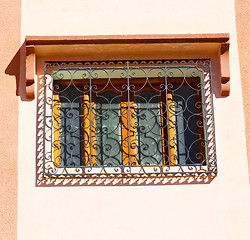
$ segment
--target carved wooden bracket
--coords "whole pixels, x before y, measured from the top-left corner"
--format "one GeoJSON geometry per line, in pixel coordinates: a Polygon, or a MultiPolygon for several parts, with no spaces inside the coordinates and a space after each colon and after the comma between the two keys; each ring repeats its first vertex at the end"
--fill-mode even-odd
{"type": "Polygon", "coordinates": [[[40,57],[39,54],[43,57],[53,59],[58,56],[65,61],[72,60],[77,56],[79,61],[79,56],[84,55],[86,60],[86,52],[90,53],[96,57],[102,58],[107,52],[107,46],[119,45],[120,46],[133,45],[134,47],[141,46],[148,48],[147,46],[160,46],[151,51],[152,56],[160,56],[162,53],[161,49],[162,44],[168,48],[164,57],[164,59],[170,58],[171,59],[184,58],[188,59],[195,58],[210,58],[211,54],[209,47],[214,51],[214,55],[219,56],[219,60],[216,63],[216,70],[217,74],[213,74],[213,68],[212,71],[212,76],[215,81],[221,81],[221,96],[229,96],[230,92],[230,81],[229,58],[229,34],[225,33],[219,33],[215,34],[179,34],[169,35],[165,34],[159,35],[137,35],[83,36],[26,36],[26,98],[31,100],[34,99],[34,83],[36,64],[36,57],[40,57]],[[106,46],[101,49],[101,51],[92,52],[88,50],[86,51],[86,46],[90,49],[99,45],[100,46],[106,46]]]}
{"type": "Polygon", "coordinates": [[[35,74],[35,58],[36,60],[35,53],[35,46],[33,45],[26,45],[26,99],[31,100],[35,99],[34,98],[34,89],[35,89],[34,85],[35,81],[34,82],[35,74]]]}
{"type": "Polygon", "coordinates": [[[225,43],[222,43],[221,46],[220,58],[221,70],[221,96],[229,96],[230,92],[230,75],[229,58],[229,41],[225,43]]]}

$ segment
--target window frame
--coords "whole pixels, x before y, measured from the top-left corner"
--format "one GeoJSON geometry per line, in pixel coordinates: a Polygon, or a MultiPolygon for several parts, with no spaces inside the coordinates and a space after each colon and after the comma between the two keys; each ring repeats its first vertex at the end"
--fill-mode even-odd
{"type": "MultiPolygon", "coordinates": [[[[204,94],[204,103],[206,103],[206,108],[209,107],[209,119],[206,121],[210,123],[207,129],[211,129],[210,135],[206,139],[210,139],[208,145],[211,145],[209,149],[210,154],[208,162],[206,166],[202,165],[196,166],[197,165],[186,166],[182,165],[178,166],[172,166],[168,165],[164,166],[155,166],[151,167],[139,166],[131,168],[132,167],[125,167],[118,169],[118,167],[111,168],[109,167],[100,167],[99,169],[92,167],[81,166],[72,168],[68,167],[62,168],[55,167],[55,165],[51,159],[53,159],[52,154],[46,153],[46,126],[44,129],[44,150],[45,152],[43,162],[43,172],[45,176],[58,178],[63,177],[71,177],[75,178],[92,177],[132,177],[169,176],[187,176],[205,174],[216,174],[217,170],[215,144],[214,127],[213,108],[212,85],[210,69],[211,71],[211,63],[209,59],[194,60],[190,59],[187,60],[184,59],[180,60],[159,60],[155,61],[151,60],[147,61],[143,60],[137,61],[129,61],[136,66],[147,66],[151,67],[154,66],[184,68],[191,67],[201,69],[204,82],[204,91],[206,86],[206,91],[204,94]],[[49,161],[47,160],[46,156],[50,156],[49,161]]],[[[78,67],[91,66],[95,67],[102,63],[107,65],[111,62],[89,62],[85,61],[83,62],[77,62],[78,67]]],[[[47,69],[51,67],[48,64],[55,63],[47,61],[46,64],[44,76],[45,80],[48,78],[48,74],[47,69]]],[[[62,62],[62,67],[67,65],[72,67],[75,64],[72,62],[62,62]]],[[[111,64],[123,64],[128,61],[115,61],[111,64]]],[[[46,113],[46,101],[44,101],[45,115],[46,113]]],[[[44,89],[46,88],[46,80],[44,82],[44,89]]],[[[46,116],[44,120],[46,123],[46,116]]],[[[45,91],[44,91],[46,96],[46,89],[45,91]]]]}

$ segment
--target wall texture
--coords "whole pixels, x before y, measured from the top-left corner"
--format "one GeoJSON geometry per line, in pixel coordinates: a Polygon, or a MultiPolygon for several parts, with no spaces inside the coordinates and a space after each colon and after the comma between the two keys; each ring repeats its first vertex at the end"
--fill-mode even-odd
{"type": "Polygon", "coordinates": [[[0,70],[0,115],[1,119],[0,130],[0,208],[0,240],[16,239],[17,235],[17,197],[18,183],[17,178],[18,170],[17,166],[18,158],[18,89],[17,89],[19,78],[19,64],[20,64],[18,51],[20,46],[21,36],[21,0],[16,0],[10,1],[4,0],[0,0],[0,7],[0,70]]]}
{"type": "Polygon", "coordinates": [[[18,239],[22,240],[31,239],[84,239],[88,240],[111,239],[164,239],[168,238],[181,239],[211,239],[226,240],[231,239],[248,240],[250,235],[249,224],[250,226],[249,190],[243,106],[241,91],[235,18],[234,0],[195,0],[191,1],[179,0],[174,1],[166,0],[139,0],[117,1],[111,0],[103,1],[99,0],[89,1],[76,0],[73,5],[69,5],[68,1],[51,0],[40,1],[22,0],[22,39],[27,35],[85,35],[112,34],[181,33],[198,33],[229,32],[231,40],[230,53],[231,87],[231,96],[224,98],[214,97],[217,150],[219,174],[210,184],[122,187],[111,186],[63,187],[40,188],[35,186],[36,132],[36,100],[30,102],[19,100],[19,121],[18,184],[18,239]]]}
{"type": "Polygon", "coordinates": [[[249,78],[250,72],[248,60],[249,60],[250,44],[250,21],[249,23],[250,15],[250,5],[249,1],[245,0],[236,0],[235,2],[236,20],[237,38],[240,64],[240,68],[242,87],[243,98],[244,108],[245,119],[246,133],[246,140],[248,156],[249,179],[250,181],[250,94],[249,96],[250,89],[250,85],[249,78]]]}
{"type": "Polygon", "coordinates": [[[17,239],[72,239],[76,238],[89,239],[161,239],[171,237],[177,239],[222,239],[249,239],[250,211],[249,204],[250,203],[246,148],[250,159],[250,101],[249,97],[250,85],[248,79],[250,72],[248,65],[249,51],[249,21],[250,3],[246,0],[227,0],[199,0],[185,1],[156,0],[100,1],[75,0],[73,5],[69,5],[67,0],[34,1],[30,0],[0,0],[0,79],[1,83],[0,94],[0,137],[0,240],[17,239]],[[129,187],[69,187],[39,188],[35,187],[36,131],[36,101],[28,102],[19,97],[20,59],[19,50],[26,35],[69,35],[128,34],[213,33],[216,32],[229,32],[231,37],[230,58],[231,82],[231,96],[226,98],[214,98],[215,108],[217,150],[219,173],[216,179],[209,184],[199,185],[180,185],[129,187]],[[245,122],[243,114],[244,106],[245,122]]]}

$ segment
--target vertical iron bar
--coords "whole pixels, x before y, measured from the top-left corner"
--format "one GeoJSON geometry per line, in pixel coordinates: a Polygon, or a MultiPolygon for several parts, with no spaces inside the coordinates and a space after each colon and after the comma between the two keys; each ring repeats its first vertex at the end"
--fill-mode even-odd
{"type": "Polygon", "coordinates": [[[43,64],[45,65],[44,68],[44,84],[43,82],[44,87],[43,85],[44,91],[44,111],[43,122],[44,120],[43,125],[43,175],[44,177],[45,167],[45,136],[46,138],[45,134],[46,118],[46,62],[43,64]]]}
{"type": "Polygon", "coordinates": [[[92,165],[92,117],[91,119],[92,113],[92,87],[91,83],[92,77],[91,79],[92,75],[91,68],[90,69],[90,80],[89,93],[89,97],[90,113],[89,117],[90,125],[89,124],[90,130],[89,142],[90,150],[90,168],[92,165]]]}
{"type": "MultiPolygon", "coordinates": [[[[202,102],[204,105],[203,110],[204,120],[205,118],[204,125],[204,137],[206,141],[206,154],[209,159],[208,143],[208,134],[207,129],[208,131],[207,124],[207,113],[206,104],[205,87],[205,78],[204,71],[202,71],[202,87],[203,85],[202,90],[202,102]]],[[[207,162],[206,164],[208,164],[207,162]]]]}
{"type": "MultiPolygon", "coordinates": [[[[210,82],[209,80],[210,84],[210,92],[211,98],[212,110],[213,128],[213,137],[214,145],[213,143],[214,149],[214,162],[216,169],[215,171],[217,174],[218,170],[217,162],[216,149],[216,144],[215,131],[215,127],[214,112],[213,95],[213,87],[212,82],[211,65],[211,60],[209,60],[209,74],[210,82]]],[[[206,131],[207,133],[207,128],[206,131]]]]}
{"type": "Polygon", "coordinates": [[[128,119],[129,135],[128,149],[129,151],[129,162],[130,172],[131,170],[131,149],[130,134],[131,129],[130,128],[130,119],[131,121],[130,116],[130,87],[129,83],[130,85],[129,78],[129,63],[127,60],[127,82],[128,98],[128,119]]]}
{"type": "MultiPolygon", "coordinates": [[[[167,124],[167,130],[168,146],[168,160],[170,166],[171,164],[170,149],[169,128],[169,123],[168,110],[169,112],[168,105],[168,100],[167,93],[168,95],[167,86],[167,68],[165,65],[165,86],[166,96],[165,94],[166,102],[166,108],[167,124]]],[[[164,133],[164,130],[163,131],[164,133]]],[[[165,143],[164,144],[165,146],[165,143]]]]}
{"type": "Polygon", "coordinates": [[[53,80],[54,80],[53,77],[53,73],[51,73],[52,80],[51,81],[52,101],[51,100],[52,110],[52,114],[51,125],[52,123],[51,128],[51,151],[52,161],[54,164],[54,157],[53,146],[54,136],[53,132],[54,128],[54,101],[53,103],[54,99],[54,87],[53,83],[54,85],[53,80]]]}

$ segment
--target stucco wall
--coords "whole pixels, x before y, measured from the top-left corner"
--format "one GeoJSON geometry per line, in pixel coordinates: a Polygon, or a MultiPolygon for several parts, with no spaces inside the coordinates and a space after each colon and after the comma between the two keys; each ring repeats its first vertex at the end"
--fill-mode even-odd
{"type": "Polygon", "coordinates": [[[1,0],[0,3],[0,81],[0,159],[0,239],[2,240],[16,239],[17,229],[17,178],[18,142],[18,92],[17,88],[19,79],[19,54],[16,55],[20,46],[21,36],[21,0],[15,0],[11,1],[1,0]]]}
{"type": "Polygon", "coordinates": [[[197,0],[189,1],[180,0],[120,1],[74,1],[74,5],[69,5],[69,1],[41,1],[23,0],[22,11],[22,39],[27,35],[54,35],[119,34],[168,33],[200,33],[229,32],[231,37],[230,57],[231,79],[231,96],[224,98],[214,98],[217,151],[219,174],[210,184],[122,187],[61,187],[41,188],[35,187],[35,171],[36,111],[36,101],[28,102],[20,100],[19,123],[19,143],[18,234],[19,239],[113,239],[166,239],[170,238],[181,239],[249,239],[250,234],[249,229],[250,219],[249,202],[250,198],[249,192],[243,111],[235,22],[234,7],[234,0],[210,1],[197,0]]]}
{"type": "Polygon", "coordinates": [[[248,77],[250,73],[248,61],[249,60],[250,42],[250,24],[249,20],[250,16],[250,5],[249,1],[245,0],[235,0],[236,5],[235,8],[236,13],[236,17],[237,35],[239,55],[242,86],[244,105],[245,122],[246,130],[246,140],[248,156],[248,160],[249,178],[250,176],[250,116],[249,118],[250,110],[250,98],[249,93],[250,89],[250,85],[248,77]]]}

